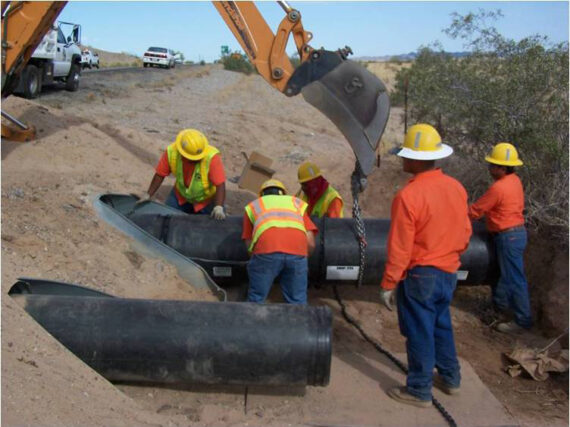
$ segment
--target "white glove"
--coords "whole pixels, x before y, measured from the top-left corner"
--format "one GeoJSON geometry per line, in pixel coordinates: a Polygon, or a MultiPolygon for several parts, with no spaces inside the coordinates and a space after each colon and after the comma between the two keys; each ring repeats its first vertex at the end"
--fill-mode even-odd
{"type": "Polygon", "coordinates": [[[140,194],[136,193],[131,194],[136,197],[138,199],[136,202],[136,204],[138,204],[151,200],[151,198],[148,194],[148,193],[145,192],[140,194]]]}
{"type": "Polygon", "coordinates": [[[216,205],[211,213],[211,217],[212,217],[217,220],[225,220],[226,216],[223,206],[219,206],[219,204],[217,207],[216,205]]]}
{"type": "Polygon", "coordinates": [[[390,290],[382,289],[380,291],[380,298],[382,303],[391,311],[393,311],[393,308],[395,300],[395,294],[394,290],[390,290]]]}

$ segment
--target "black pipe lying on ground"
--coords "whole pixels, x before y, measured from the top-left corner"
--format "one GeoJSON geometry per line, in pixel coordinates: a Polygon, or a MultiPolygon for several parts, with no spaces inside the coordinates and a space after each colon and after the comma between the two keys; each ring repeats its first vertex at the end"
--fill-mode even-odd
{"type": "MultiPolygon", "coordinates": [[[[249,258],[245,245],[241,239],[242,225],[242,217],[236,216],[227,217],[225,221],[215,221],[207,216],[197,215],[172,215],[168,214],[133,212],[127,217],[148,233],[205,268],[213,279],[221,286],[247,280],[246,264],[249,258]]],[[[359,246],[354,231],[354,222],[350,219],[312,218],[319,231],[314,252],[309,259],[309,276],[312,283],[340,282],[349,283],[357,283],[360,258],[359,246]]],[[[475,285],[482,284],[494,284],[497,276],[497,268],[492,243],[482,224],[473,223],[474,231],[468,249],[461,257],[462,264],[458,273],[459,284],[475,285]]],[[[386,242],[391,221],[383,219],[364,219],[367,243],[365,254],[366,261],[363,279],[363,284],[379,285],[383,272],[386,259],[386,242]]]]}
{"type": "Polygon", "coordinates": [[[37,322],[79,358],[110,381],[204,384],[228,385],[323,386],[328,385],[330,374],[332,317],[330,309],[324,306],[299,306],[280,304],[229,303],[133,299],[117,298],[85,288],[73,285],[36,279],[21,279],[8,291],[37,322]]]}

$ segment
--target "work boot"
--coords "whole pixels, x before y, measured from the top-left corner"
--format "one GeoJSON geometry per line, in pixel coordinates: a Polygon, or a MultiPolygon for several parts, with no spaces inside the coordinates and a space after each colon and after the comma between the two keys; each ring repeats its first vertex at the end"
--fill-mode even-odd
{"type": "Polygon", "coordinates": [[[449,384],[438,374],[437,374],[433,376],[433,386],[437,388],[441,391],[448,395],[455,395],[459,394],[460,390],[460,386],[453,386],[449,384]]]}
{"type": "Polygon", "coordinates": [[[500,332],[505,333],[517,334],[523,332],[525,329],[513,321],[509,321],[511,322],[506,322],[497,324],[496,326],[496,330],[500,332]]]}
{"type": "Polygon", "coordinates": [[[418,407],[426,408],[432,406],[432,400],[423,400],[416,397],[408,393],[405,386],[400,386],[389,389],[387,393],[390,397],[399,402],[402,403],[418,407]]]}

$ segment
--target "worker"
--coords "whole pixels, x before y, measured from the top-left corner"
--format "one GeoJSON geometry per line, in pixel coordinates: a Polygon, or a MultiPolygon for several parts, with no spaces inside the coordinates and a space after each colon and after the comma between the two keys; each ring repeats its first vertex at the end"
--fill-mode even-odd
{"type": "Polygon", "coordinates": [[[516,333],[530,328],[532,324],[528,287],[523,266],[523,255],[527,242],[527,235],[523,213],[524,205],[524,196],[523,187],[520,179],[514,172],[514,167],[523,165],[513,144],[502,142],[495,145],[490,154],[485,157],[489,167],[489,173],[494,181],[485,194],[469,207],[469,216],[473,219],[478,219],[485,216],[487,229],[492,234],[499,264],[500,276],[498,283],[493,289],[493,301],[495,308],[502,312],[512,309],[514,313],[514,321],[497,323],[496,329],[501,332],[508,333],[516,333]]]}
{"type": "Polygon", "coordinates": [[[175,175],[176,181],[166,201],[166,205],[190,214],[210,214],[214,219],[223,220],[226,216],[224,207],[225,197],[225,173],[220,154],[216,148],[210,145],[204,134],[195,129],[185,129],[178,133],[175,142],[171,143],[161,157],[155,170],[155,174],[148,188],[147,195],[138,201],[151,199],[159,188],[165,178],[171,174],[175,175]]]}
{"type": "Polygon", "coordinates": [[[247,301],[260,303],[264,302],[276,277],[280,275],[280,283],[283,296],[287,303],[296,304],[307,304],[308,256],[315,247],[315,234],[318,230],[307,214],[307,204],[294,196],[287,195],[287,191],[283,183],[275,179],[271,179],[264,182],[260,188],[259,197],[245,207],[242,238],[245,242],[251,257],[247,267],[249,282],[247,301]]]}
{"type": "Polygon", "coordinates": [[[313,162],[304,162],[298,169],[298,180],[302,187],[299,195],[302,200],[308,203],[308,214],[316,216],[320,218],[324,216],[331,218],[344,218],[343,207],[343,201],[340,195],[329,183],[322,175],[320,170],[313,162]]]}
{"type": "Polygon", "coordinates": [[[420,407],[432,406],[432,384],[448,394],[457,394],[460,386],[460,368],[456,353],[449,307],[457,280],[456,273],[460,264],[460,254],[467,249],[472,230],[468,214],[467,192],[461,184],[435,167],[435,160],[442,159],[452,154],[454,149],[443,143],[437,130],[428,124],[417,124],[409,128],[405,136],[403,147],[397,154],[403,158],[403,171],[414,175],[394,197],[391,208],[391,222],[387,245],[387,259],[381,284],[380,299],[387,308],[392,310],[395,298],[397,304],[400,333],[408,339],[406,343],[408,366],[406,386],[390,388],[388,395],[399,402],[420,407]],[[433,367],[437,368],[438,374],[433,379],[433,367]]]}

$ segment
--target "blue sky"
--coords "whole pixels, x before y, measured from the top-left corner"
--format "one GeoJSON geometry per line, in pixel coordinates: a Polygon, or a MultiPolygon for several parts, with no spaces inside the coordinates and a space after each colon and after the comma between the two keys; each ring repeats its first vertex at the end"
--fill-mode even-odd
{"type": "MultiPolygon", "coordinates": [[[[393,55],[415,51],[421,46],[439,40],[447,51],[463,51],[462,41],[453,41],[441,31],[450,25],[452,12],[464,14],[482,9],[489,11],[500,9],[505,16],[494,24],[504,36],[517,40],[533,34],[547,35],[553,42],[568,41],[568,2],[372,2],[356,2],[326,1],[312,2],[290,1],[290,5],[301,12],[304,28],[315,35],[311,44],[314,48],[324,47],[331,50],[348,45],[353,49],[355,56],[374,56],[393,55]]],[[[242,50],[212,4],[208,2],[152,2],[138,1],[122,2],[112,1],[98,2],[71,1],[60,15],[59,20],[82,24],[83,43],[104,50],[142,55],[149,45],[162,46],[183,52],[187,60],[211,62],[219,57],[221,45],[227,45],[233,50],[242,50]]],[[[276,29],[285,12],[274,2],[257,2],[258,7],[272,29],[276,29]]],[[[287,52],[291,53],[295,50],[291,41],[287,52]]]]}

